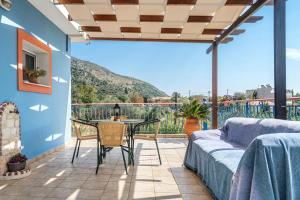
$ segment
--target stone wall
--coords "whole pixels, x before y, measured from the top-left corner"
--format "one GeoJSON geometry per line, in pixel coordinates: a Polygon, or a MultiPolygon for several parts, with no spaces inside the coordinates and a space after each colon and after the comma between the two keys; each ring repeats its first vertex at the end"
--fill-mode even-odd
{"type": "Polygon", "coordinates": [[[18,153],[20,153],[21,148],[20,135],[20,119],[18,110],[15,104],[10,102],[5,102],[7,103],[0,104],[0,174],[2,174],[6,172],[7,168],[6,169],[6,164],[10,158],[14,155],[18,153]]]}

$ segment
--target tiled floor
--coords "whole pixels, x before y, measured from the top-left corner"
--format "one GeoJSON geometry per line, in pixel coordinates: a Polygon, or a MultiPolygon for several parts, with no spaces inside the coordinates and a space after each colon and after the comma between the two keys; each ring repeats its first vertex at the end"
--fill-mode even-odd
{"type": "Polygon", "coordinates": [[[32,175],[24,179],[16,181],[4,181],[0,182],[0,199],[6,200],[15,199],[25,200],[48,199],[71,199],[99,199],[103,200],[126,199],[152,200],[156,199],[163,200],[187,199],[208,200],[212,199],[204,186],[196,175],[182,166],[183,159],[186,147],[186,140],[182,139],[161,139],[159,143],[163,164],[159,165],[157,154],[155,147],[155,143],[150,141],[136,141],[136,163],[134,167],[129,167],[129,175],[125,174],[120,148],[116,148],[109,152],[104,163],[101,167],[98,175],[95,175],[96,155],[96,143],[83,141],[78,160],[75,160],[73,166],[70,162],[73,151],[73,144],[70,144],[65,151],[54,153],[35,163],[31,166],[33,170],[32,175]]]}

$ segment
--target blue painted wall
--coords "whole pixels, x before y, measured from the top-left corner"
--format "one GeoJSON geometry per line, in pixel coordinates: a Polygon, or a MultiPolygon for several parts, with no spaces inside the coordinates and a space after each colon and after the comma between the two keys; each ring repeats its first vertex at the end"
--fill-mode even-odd
{"type": "Polygon", "coordinates": [[[19,109],[21,118],[21,131],[22,153],[26,154],[29,158],[32,158],[61,145],[70,139],[70,116],[71,104],[70,86],[71,82],[70,65],[70,44],[66,53],[66,35],[28,2],[25,0],[12,0],[13,6],[12,10],[8,12],[0,8],[0,102],[10,101],[16,103],[19,109]],[[16,27],[23,27],[25,31],[36,36],[46,42],[53,47],[52,56],[52,75],[53,79],[52,86],[53,91],[52,95],[34,93],[18,91],[17,86],[17,73],[16,69],[17,61],[17,34],[16,27]]]}

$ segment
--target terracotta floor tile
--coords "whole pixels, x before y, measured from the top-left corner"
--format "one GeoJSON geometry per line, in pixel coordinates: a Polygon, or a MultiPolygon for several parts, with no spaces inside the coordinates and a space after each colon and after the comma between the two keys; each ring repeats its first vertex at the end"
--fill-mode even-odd
{"type": "Polygon", "coordinates": [[[128,200],[135,200],[133,199],[138,200],[140,199],[145,200],[155,200],[155,193],[153,192],[130,192],[128,198],[128,200]]]}
{"type": "Polygon", "coordinates": [[[206,188],[199,178],[191,171],[183,167],[183,162],[187,141],[183,139],[160,139],[159,146],[161,151],[162,165],[159,164],[155,144],[150,141],[137,141],[135,148],[135,166],[128,166],[129,175],[125,174],[122,156],[119,148],[115,148],[108,153],[104,162],[100,167],[97,175],[95,174],[96,166],[96,141],[86,141],[82,142],[79,156],[72,165],[70,161],[73,153],[74,143],[68,144],[64,151],[53,153],[32,164],[32,175],[24,179],[13,181],[0,181],[0,199],[11,200],[37,200],[41,199],[50,200],[79,200],[90,199],[113,200],[129,200],[134,199],[141,200],[161,200],[170,199],[175,200],[186,199],[212,200],[212,199],[206,188]]]}
{"type": "Polygon", "coordinates": [[[63,188],[72,188],[70,189],[74,188],[77,189],[75,188],[79,188],[86,182],[83,180],[65,180],[61,182],[62,183],[58,185],[58,187],[63,188]]]}

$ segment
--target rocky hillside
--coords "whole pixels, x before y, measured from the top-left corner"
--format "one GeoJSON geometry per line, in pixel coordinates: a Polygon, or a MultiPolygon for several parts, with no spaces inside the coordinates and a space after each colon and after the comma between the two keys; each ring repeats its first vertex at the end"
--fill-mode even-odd
{"type": "Polygon", "coordinates": [[[93,63],[86,61],[80,60],[76,58],[72,58],[71,67],[72,65],[72,102],[77,103],[102,102],[130,102],[135,101],[138,99],[146,101],[151,97],[164,96],[168,96],[162,91],[161,91],[152,85],[146,82],[130,77],[121,75],[114,73],[107,69],[103,67],[93,63]]]}

